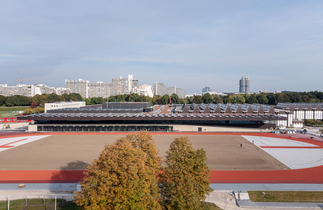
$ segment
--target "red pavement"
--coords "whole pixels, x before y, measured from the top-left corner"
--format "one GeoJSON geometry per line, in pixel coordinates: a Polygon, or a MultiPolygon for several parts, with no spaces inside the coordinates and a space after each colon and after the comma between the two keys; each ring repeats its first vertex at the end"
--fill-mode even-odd
{"type": "MultiPolygon", "coordinates": [[[[323,166],[308,168],[304,169],[267,171],[248,171],[230,170],[222,171],[212,170],[210,174],[210,182],[213,183],[300,183],[323,184],[323,166]]],[[[14,170],[9,171],[0,171],[0,183],[63,183],[61,182],[72,183],[80,181],[84,176],[84,171],[80,170],[66,170],[62,171],[58,170],[14,170]]],[[[185,133],[150,133],[156,135],[230,135],[244,135],[261,136],[279,138],[289,139],[313,144],[318,146],[314,148],[323,148],[323,141],[298,138],[294,138],[292,134],[278,135],[270,133],[193,133],[189,132],[185,133]]],[[[124,132],[116,132],[114,133],[45,133],[23,134],[19,134],[7,136],[0,136],[0,138],[5,138],[18,136],[41,135],[118,135],[118,134],[122,135],[129,134],[124,132]]]]}

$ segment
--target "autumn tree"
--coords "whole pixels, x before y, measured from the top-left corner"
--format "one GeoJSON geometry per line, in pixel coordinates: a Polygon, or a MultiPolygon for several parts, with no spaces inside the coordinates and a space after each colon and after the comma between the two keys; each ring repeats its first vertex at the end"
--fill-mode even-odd
{"type": "Polygon", "coordinates": [[[194,150],[192,145],[188,137],[182,137],[180,138],[175,138],[173,142],[171,143],[170,148],[166,153],[166,166],[160,175],[161,194],[168,209],[177,209],[182,210],[186,209],[191,210],[196,210],[201,209],[201,200],[205,200],[207,194],[212,191],[210,187],[209,176],[210,171],[206,163],[206,152],[202,149],[194,150]]]}
{"type": "Polygon", "coordinates": [[[161,159],[157,155],[157,151],[152,136],[145,132],[138,134],[132,134],[118,140],[112,145],[106,145],[104,149],[97,160],[96,160],[87,168],[86,177],[81,183],[82,189],[80,193],[76,193],[76,203],[84,209],[157,209],[161,209],[159,202],[159,189],[157,183],[157,177],[160,167],[161,159]]]}

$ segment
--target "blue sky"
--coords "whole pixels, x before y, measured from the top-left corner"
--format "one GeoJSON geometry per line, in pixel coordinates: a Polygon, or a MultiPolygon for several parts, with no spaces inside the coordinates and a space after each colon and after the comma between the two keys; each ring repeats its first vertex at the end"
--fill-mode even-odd
{"type": "Polygon", "coordinates": [[[65,86],[64,79],[85,79],[91,82],[101,81],[110,82],[112,78],[131,74],[143,84],[164,83],[168,86],[177,86],[183,88],[187,93],[200,92],[203,87],[208,86],[215,91],[224,91],[237,92],[239,79],[243,76],[248,76],[251,81],[251,91],[267,90],[271,91],[280,90],[305,91],[317,90],[322,91],[323,61],[323,1],[282,1],[278,0],[264,1],[243,0],[233,1],[83,1],[40,1],[20,0],[14,1],[0,0],[1,5],[0,10],[0,84],[16,85],[18,78],[32,79],[36,82],[58,87],[65,86]]]}

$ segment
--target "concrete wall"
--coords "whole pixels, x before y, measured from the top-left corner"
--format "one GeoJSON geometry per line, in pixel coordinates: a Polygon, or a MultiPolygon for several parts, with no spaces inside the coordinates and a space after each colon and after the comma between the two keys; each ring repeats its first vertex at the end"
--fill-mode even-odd
{"type": "MultiPolygon", "coordinates": [[[[194,131],[192,132],[197,132],[199,131],[198,128],[202,128],[202,131],[205,132],[258,132],[265,131],[264,129],[248,128],[230,127],[229,125],[228,127],[222,126],[204,126],[186,125],[173,125],[173,129],[174,131],[189,132],[194,131]]],[[[268,129],[267,131],[269,131],[268,129]]]]}

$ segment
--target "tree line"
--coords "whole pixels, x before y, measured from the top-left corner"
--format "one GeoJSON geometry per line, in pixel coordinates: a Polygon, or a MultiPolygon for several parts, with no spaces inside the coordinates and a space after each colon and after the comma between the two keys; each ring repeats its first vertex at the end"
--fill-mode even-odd
{"type": "Polygon", "coordinates": [[[211,95],[207,93],[202,96],[198,95],[183,98],[179,98],[177,94],[167,95],[160,96],[156,95],[152,97],[135,94],[127,94],[111,96],[107,98],[98,97],[88,98],[83,98],[79,93],[74,93],[59,95],[54,93],[50,94],[35,95],[34,97],[28,97],[19,95],[9,96],[7,97],[0,95],[0,106],[32,106],[42,106],[46,103],[61,101],[85,101],[87,105],[92,105],[101,104],[105,102],[149,102],[152,104],[190,104],[194,103],[198,104],[203,103],[226,103],[257,103],[262,104],[275,105],[280,102],[283,103],[290,102],[294,103],[297,102],[314,103],[323,102],[323,92],[317,91],[312,91],[310,92],[289,92],[279,93],[241,94],[228,94],[227,96],[211,95]]]}
{"type": "Polygon", "coordinates": [[[206,164],[206,152],[202,149],[194,149],[188,137],[175,138],[166,154],[166,159],[162,167],[162,159],[158,155],[158,151],[154,143],[153,137],[147,132],[141,132],[138,134],[130,134],[125,137],[118,139],[113,145],[105,145],[104,149],[96,160],[87,168],[84,180],[80,183],[82,187],[80,192],[75,192],[75,203],[83,209],[113,209],[117,210],[132,209],[146,209],[167,210],[178,209],[197,210],[202,209],[201,201],[206,199],[206,195],[212,191],[209,180],[210,170],[206,164]]]}

